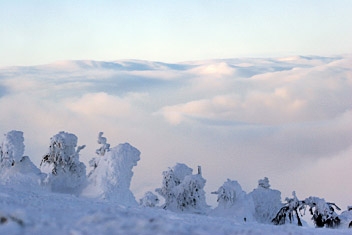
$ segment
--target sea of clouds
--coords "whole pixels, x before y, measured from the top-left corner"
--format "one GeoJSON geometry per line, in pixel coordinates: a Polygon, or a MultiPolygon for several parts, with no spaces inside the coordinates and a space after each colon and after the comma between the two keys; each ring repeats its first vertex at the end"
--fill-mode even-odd
{"type": "Polygon", "coordinates": [[[209,194],[224,183],[227,178],[238,181],[247,193],[257,186],[257,180],[267,176],[270,180],[272,187],[280,190],[283,198],[290,195],[294,189],[300,199],[313,195],[335,202],[344,209],[348,205],[352,205],[350,187],[352,156],[352,55],[342,55],[327,57],[312,56],[306,57],[302,56],[279,58],[247,58],[184,62],[175,64],[137,60],[101,61],[62,61],[50,64],[26,67],[0,67],[0,135],[12,130],[24,131],[25,152],[37,166],[49,145],[51,137],[60,131],[67,131],[77,135],[79,145],[87,144],[87,148],[81,151],[81,160],[86,163],[95,156],[98,132],[103,131],[112,147],[120,143],[129,142],[141,151],[141,160],[135,168],[131,188],[138,199],[148,190],[153,190],[161,185],[163,171],[179,162],[184,163],[195,169],[201,164],[206,183],[207,201],[214,206],[216,197],[209,194]]]}

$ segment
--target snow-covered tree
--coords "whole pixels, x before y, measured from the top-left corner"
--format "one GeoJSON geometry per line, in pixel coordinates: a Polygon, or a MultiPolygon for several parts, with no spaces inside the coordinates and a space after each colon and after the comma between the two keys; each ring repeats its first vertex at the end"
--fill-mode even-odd
{"type": "Polygon", "coordinates": [[[169,209],[172,205],[175,205],[175,200],[176,196],[175,195],[174,188],[178,186],[183,180],[186,175],[191,175],[193,170],[186,165],[184,164],[178,163],[172,168],[170,168],[162,173],[163,177],[162,186],[161,188],[157,188],[156,191],[158,193],[165,199],[165,203],[162,207],[165,209],[169,209]]]}
{"type": "Polygon", "coordinates": [[[99,132],[98,137],[98,144],[101,144],[101,147],[100,148],[96,150],[96,153],[101,156],[104,156],[106,152],[110,150],[110,144],[107,143],[107,141],[106,137],[103,137],[103,132],[99,132]]]}
{"type": "Polygon", "coordinates": [[[158,199],[157,195],[156,195],[153,193],[149,191],[145,193],[143,198],[140,199],[140,205],[144,207],[154,207],[159,203],[159,199],[158,199]]]}
{"type": "Polygon", "coordinates": [[[258,222],[263,223],[270,223],[282,206],[281,199],[281,193],[280,191],[271,189],[270,186],[269,181],[267,177],[265,177],[265,178],[258,181],[258,187],[255,189],[249,194],[253,199],[254,204],[255,208],[255,217],[258,222]]]}
{"type": "Polygon", "coordinates": [[[107,138],[105,137],[103,137],[103,132],[99,132],[98,137],[98,141],[97,139],[98,144],[101,144],[100,148],[96,150],[96,154],[99,156],[93,158],[89,161],[89,165],[92,169],[88,176],[92,175],[91,174],[98,165],[100,160],[101,156],[104,156],[106,152],[110,151],[110,144],[107,143],[107,138]]]}
{"type": "Polygon", "coordinates": [[[181,211],[195,213],[204,213],[208,208],[207,203],[206,205],[204,188],[206,181],[201,174],[201,169],[202,168],[198,167],[198,174],[191,175],[193,170],[184,164],[177,163],[173,168],[169,168],[169,170],[163,172],[163,177],[162,188],[155,189],[159,194],[164,197],[165,201],[163,208],[174,211],[181,211]]]}
{"type": "Polygon", "coordinates": [[[211,193],[213,194],[217,194],[217,201],[219,204],[219,206],[221,206],[225,208],[227,207],[231,207],[237,199],[242,197],[246,194],[242,189],[240,185],[237,181],[233,181],[229,179],[227,179],[227,181],[216,191],[211,193]]]}
{"type": "Polygon", "coordinates": [[[316,197],[310,197],[301,202],[303,203],[302,210],[306,208],[307,206],[310,207],[309,210],[312,215],[312,219],[317,227],[324,227],[332,228],[337,227],[340,223],[340,219],[335,211],[335,209],[340,210],[340,208],[334,203],[330,203],[325,201],[324,199],[316,197]]]}
{"type": "Polygon", "coordinates": [[[295,220],[295,215],[296,217],[298,226],[302,226],[302,223],[298,212],[301,208],[303,206],[303,202],[298,200],[295,191],[292,194],[293,198],[285,198],[286,202],[282,208],[279,211],[275,217],[272,221],[275,225],[279,225],[284,224],[288,221],[291,223],[295,220]]]}
{"type": "Polygon", "coordinates": [[[50,185],[52,191],[58,192],[79,194],[83,187],[86,182],[86,169],[85,164],[79,161],[79,152],[86,146],[78,146],[76,149],[77,143],[77,137],[73,134],[62,131],[55,135],[50,139],[50,144],[49,148],[48,153],[44,155],[40,165],[43,172],[47,173],[47,177],[43,183],[50,185]]]}
{"type": "Polygon", "coordinates": [[[348,209],[344,211],[338,216],[340,220],[340,223],[339,228],[352,228],[352,206],[348,206],[347,208],[348,209]]]}
{"type": "Polygon", "coordinates": [[[4,135],[5,137],[0,146],[0,183],[5,185],[9,184],[14,185],[19,185],[23,188],[26,188],[32,190],[39,186],[39,182],[43,179],[43,175],[40,171],[32,162],[28,156],[23,156],[24,151],[25,147],[24,142],[23,132],[13,130],[4,135]]]}
{"type": "Polygon", "coordinates": [[[137,165],[137,163],[140,159],[140,151],[136,148],[127,143],[124,143],[110,149],[110,151],[106,151],[103,156],[99,157],[99,161],[95,169],[89,174],[87,187],[83,190],[82,195],[89,197],[97,198],[116,202],[122,205],[129,206],[137,206],[138,204],[134,196],[130,190],[130,185],[133,174],[132,168],[137,165]]]}
{"type": "Polygon", "coordinates": [[[238,222],[249,221],[254,221],[254,206],[253,199],[242,190],[242,188],[238,182],[229,179],[216,191],[211,194],[217,194],[218,205],[211,213],[211,215],[235,218],[238,222]]]}
{"type": "Polygon", "coordinates": [[[0,165],[4,167],[6,167],[13,166],[16,162],[20,162],[23,156],[25,147],[24,142],[23,132],[14,130],[11,131],[4,135],[4,139],[1,144],[0,147],[0,165]]]}

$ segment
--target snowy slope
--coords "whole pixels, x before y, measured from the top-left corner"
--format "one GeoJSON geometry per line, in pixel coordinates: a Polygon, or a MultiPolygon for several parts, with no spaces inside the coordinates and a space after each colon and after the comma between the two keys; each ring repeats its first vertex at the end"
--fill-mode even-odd
{"type": "Polygon", "coordinates": [[[252,223],[237,223],[230,219],[200,215],[188,214],[178,214],[158,208],[141,208],[137,207],[127,208],[123,207],[111,202],[101,201],[78,197],[66,194],[52,193],[40,190],[32,190],[26,187],[20,188],[15,188],[11,186],[0,185],[0,198],[1,208],[0,213],[1,219],[0,230],[0,234],[90,234],[274,234],[350,234],[352,230],[344,229],[319,229],[289,225],[277,226],[252,223]]]}

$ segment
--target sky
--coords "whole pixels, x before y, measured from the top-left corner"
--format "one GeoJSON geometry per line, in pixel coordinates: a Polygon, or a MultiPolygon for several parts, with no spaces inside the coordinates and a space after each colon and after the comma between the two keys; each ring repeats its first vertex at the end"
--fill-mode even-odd
{"type": "Polygon", "coordinates": [[[76,134],[80,145],[87,144],[80,157],[86,164],[95,154],[97,134],[102,130],[112,147],[127,141],[142,152],[131,186],[138,199],[146,190],[153,190],[161,185],[161,173],[178,162],[185,163],[194,169],[201,164],[206,182],[207,197],[215,203],[210,192],[217,190],[227,178],[238,180],[245,191],[249,192],[257,186],[257,180],[268,176],[273,187],[283,192],[283,199],[297,189],[297,197],[320,196],[344,206],[350,205],[350,187],[352,156],[351,96],[352,86],[351,56],[352,50],[352,1],[220,1],[95,1],[0,1],[0,136],[13,129],[24,132],[26,153],[38,167],[52,136],[62,130],[76,134]],[[6,67],[26,65],[31,67],[6,67]]]}
{"type": "Polygon", "coordinates": [[[191,60],[253,56],[259,57],[297,55],[331,55],[351,52],[352,30],[352,2],[348,0],[331,1],[327,0],[295,1],[188,1],[106,1],[61,1],[17,0],[13,1],[3,0],[0,4],[0,66],[47,64],[59,60],[82,59],[108,60],[127,59],[139,59],[169,62],[187,61],[191,60]]]}

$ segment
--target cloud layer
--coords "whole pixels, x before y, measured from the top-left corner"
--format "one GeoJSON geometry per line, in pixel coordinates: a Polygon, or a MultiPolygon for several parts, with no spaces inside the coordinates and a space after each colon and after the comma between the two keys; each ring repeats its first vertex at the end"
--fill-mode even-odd
{"type": "Polygon", "coordinates": [[[350,162],[352,143],[352,77],[352,56],[320,57],[252,58],[200,61],[172,64],[157,62],[130,60],[108,62],[90,61],[63,61],[47,65],[27,67],[8,67],[0,69],[0,132],[5,133],[13,129],[24,130],[26,153],[38,164],[49,142],[49,138],[61,130],[72,132],[78,136],[79,144],[87,144],[87,148],[82,153],[81,159],[87,163],[94,155],[98,131],[104,131],[109,143],[113,146],[127,141],[142,151],[141,160],[135,171],[132,187],[137,196],[160,185],[162,171],[178,162],[183,162],[194,168],[202,164],[204,176],[208,180],[207,192],[215,190],[228,178],[237,179],[248,192],[255,187],[258,179],[268,175],[273,187],[277,185],[286,197],[298,187],[303,195],[311,193],[308,188],[316,188],[316,179],[310,181],[314,174],[318,175],[327,170],[327,165],[337,166],[332,178],[324,178],[325,185],[339,183],[342,187],[334,186],[334,193],[322,185],[317,196],[335,197],[330,200],[348,202],[341,194],[352,175],[338,170],[343,161],[350,162]]]}

